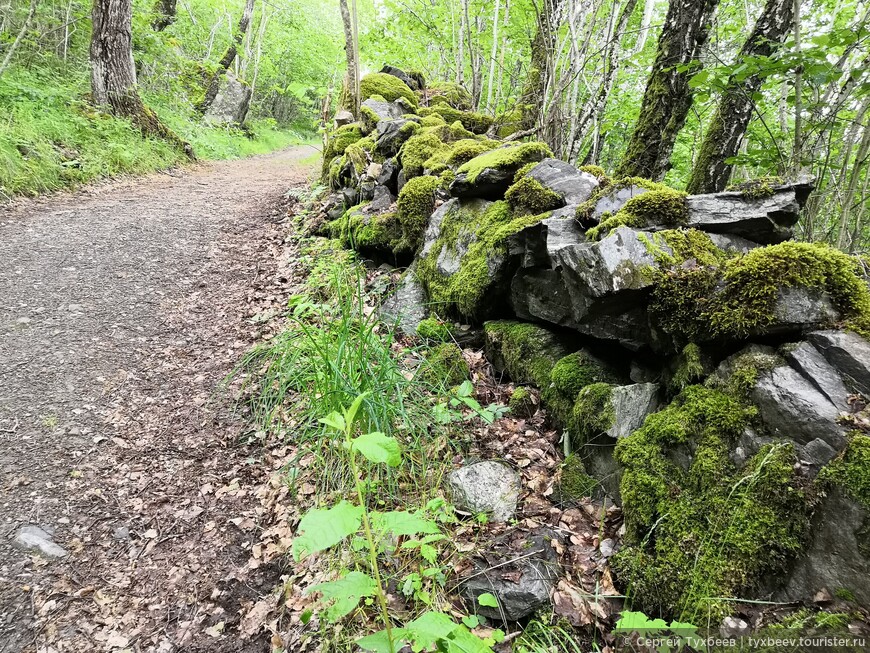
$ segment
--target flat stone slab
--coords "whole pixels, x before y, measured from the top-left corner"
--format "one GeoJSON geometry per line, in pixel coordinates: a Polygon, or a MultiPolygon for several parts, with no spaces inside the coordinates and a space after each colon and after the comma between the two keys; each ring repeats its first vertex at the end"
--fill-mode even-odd
{"type": "Polygon", "coordinates": [[[68,553],[65,549],[54,542],[50,534],[41,528],[30,524],[19,529],[13,542],[14,546],[23,550],[39,554],[47,558],[58,559],[66,557],[68,553]]]}

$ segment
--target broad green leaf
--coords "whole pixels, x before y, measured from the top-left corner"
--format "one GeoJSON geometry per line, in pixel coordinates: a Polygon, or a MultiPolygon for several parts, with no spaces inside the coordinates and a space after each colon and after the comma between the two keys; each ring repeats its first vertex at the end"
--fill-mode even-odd
{"type": "Polygon", "coordinates": [[[369,393],[365,392],[356,397],[349,408],[345,412],[344,418],[347,425],[353,425],[356,420],[356,416],[362,403],[369,393]]]}
{"type": "Polygon", "coordinates": [[[661,619],[651,620],[642,612],[623,611],[615,626],[617,630],[660,630],[667,627],[667,623],[661,619]]]}
{"type": "Polygon", "coordinates": [[[392,628],[393,642],[392,650],[385,630],[380,631],[362,638],[356,641],[357,645],[364,650],[376,653],[397,653],[405,646],[405,634],[404,629],[400,628],[392,628]]]}
{"type": "Polygon", "coordinates": [[[323,583],[308,588],[305,593],[321,592],[323,601],[329,603],[328,607],[320,613],[327,621],[334,622],[351,612],[358,605],[360,598],[374,596],[376,589],[376,583],[369,575],[360,572],[354,571],[337,580],[323,583]]]}
{"type": "Polygon", "coordinates": [[[343,416],[337,412],[333,412],[325,417],[320,419],[320,423],[342,432],[345,430],[346,424],[343,416]]]}
{"type": "Polygon", "coordinates": [[[351,446],[351,450],[360,453],[368,460],[373,463],[386,464],[391,467],[398,467],[401,463],[401,452],[399,444],[395,439],[379,432],[373,432],[359,436],[353,440],[351,446]]]}
{"type": "Polygon", "coordinates": [[[416,646],[417,650],[426,649],[434,644],[439,640],[447,638],[458,626],[449,616],[441,612],[427,612],[405,625],[405,631],[416,646]]]}
{"type": "Polygon", "coordinates": [[[492,653],[492,647],[471,632],[464,626],[458,626],[443,643],[446,647],[447,653],[492,653]]]}
{"type": "Polygon", "coordinates": [[[486,607],[498,608],[499,606],[497,599],[493,594],[489,593],[484,593],[479,595],[477,600],[478,600],[479,605],[486,607]]]}
{"type": "Polygon", "coordinates": [[[441,532],[438,525],[434,522],[425,518],[419,511],[413,513],[406,511],[393,511],[384,513],[373,513],[372,517],[377,531],[388,532],[396,536],[412,536],[420,534],[433,534],[441,532]]]}
{"type": "Polygon", "coordinates": [[[480,625],[480,621],[478,617],[473,615],[463,617],[462,621],[464,625],[470,629],[474,629],[480,625]]]}
{"type": "Polygon", "coordinates": [[[346,501],[342,501],[331,509],[312,509],[301,519],[298,530],[300,534],[293,540],[293,555],[297,561],[306,555],[332,547],[359,530],[361,523],[362,508],[346,501]]]}

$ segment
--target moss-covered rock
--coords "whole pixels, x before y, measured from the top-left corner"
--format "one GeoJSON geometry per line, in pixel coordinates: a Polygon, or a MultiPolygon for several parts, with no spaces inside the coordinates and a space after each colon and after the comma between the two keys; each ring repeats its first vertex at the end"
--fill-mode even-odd
{"type": "Polygon", "coordinates": [[[762,199],[774,195],[777,188],[783,186],[785,182],[782,177],[774,176],[765,176],[745,181],[729,186],[726,190],[732,192],[739,192],[749,199],[762,199]]]}
{"type": "Polygon", "coordinates": [[[612,186],[613,180],[600,165],[583,165],[578,168],[581,172],[586,172],[592,175],[598,179],[601,189],[603,189],[612,186]]]}
{"type": "Polygon", "coordinates": [[[445,122],[449,124],[459,122],[464,129],[473,134],[485,134],[493,122],[492,118],[483,114],[475,112],[458,110],[445,104],[438,103],[431,106],[432,111],[444,118],[445,122]]]}
{"type": "Polygon", "coordinates": [[[424,173],[426,162],[436,155],[448,149],[445,144],[436,134],[424,131],[411,137],[402,147],[399,156],[406,179],[418,176],[424,173]]]}
{"type": "Polygon", "coordinates": [[[430,176],[423,176],[409,179],[400,192],[397,203],[398,220],[401,226],[405,248],[410,251],[416,251],[421,245],[426,226],[435,208],[436,193],[441,186],[442,182],[438,177],[430,176]]]}
{"type": "Polygon", "coordinates": [[[445,214],[440,221],[437,236],[432,243],[428,243],[418,263],[417,276],[427,289],[432,302],[467,318],[484,319],[503,298],[499,291],[506,291],[512,268],[508,244],[509,240],[525,228],[540,222],[547,215],[529,216],[515,216],[507,202],[468,202],[460,204],[455,199],[445,210],[445,214]]]}
{"type": "Polygon", "coordinates": [[[717,621],[731,611],[727,599],[742,596],[757,586],[766,574],[778,572],[802,546],[807,532],[810,499],[794,466],[796,458],[791,444],[767,445],[741,469],[735,469],[728,452],[755,415],[753,410],[728,394],[701,386],[688,386],[667,409],[648,417],[643,427],[617,444],[615,456],[625,470],[620,485],[627,530],[625,546],[612,561],[619,582],[632,594],[635,609],[698,623],[698,619],[717,621]],[[683,459],[673,455],[683,450],[683,459]]]}
{"type": "Polygon", "coordinates": [[[330,165],[334,163],[335,158],[344,154],[348,146],[355,143],[363,138],[362,126],[358,122],[340,127],[332,133],[328,135],[326,148],[323,155],[323,174],[324,178],[328,177],[330,173],[330,165]]]}
{"type": "Polygon", "coordinates": [[[418,103],[417,95],[401,80],[394,76],[386,73],[370,73],[362,78],[360,82],[360,94],[363,101],[373,97],[380,96],[388,102],[392,102],[401,97],[406,99],[412,107],[416,107],[418,103]]]}
{"type": "Polygon", "coordinates": [[[422,320],[417,326],[416,333],[422,338],[428,341],[442,343],[450,340],[450,329],[448,325],[435,317],[430,317],[422,320]]]}
{"type": "Polygon", "coordinates": [[[452,343],[444,343],[433,348],[428,352],[418,374],[419,380],[429,385],[441,388],[455,386],[470,378],[470,371],[459,347],[452,343]]]}
{"type": "Polygon", "coordinates": [[[548,157],[552,157],[552,152],[546,144],[538,142],[524,143],[507,145],[480,155],[459,167],[457,173],[466,175],[467,182],[473,183],[481,172],[487,169],[502,171],[510,171],[511,175],[524,165],[531,162],[538,162],[548,157]]]}
{"type": "Polygon", "coordinates": [[[508,405],[512,415],[518,418],[529,418],[535,413],[537,408],[532,395],[528,388],[519,385],[512,393],[508,405]]]}
{"type": "MultiPolygon", "coordinates": [[[[847,447],[837,459],[821,470],[817,480],[824,486],[836,487],[846,496],[860,503],[866,510],[870,511],[870,436],[856,432],[851,433],[847,447]]],[[[870,537],[867,544],[870,546],[870,537]]]]}
{"type": "Polygon", "coordinates": [[[395,212],[371,215],[365,212],[366,203],[352,208],[345,212],[343,216],[329,224],[328,231],[331,237],[338,240],[344,247],[358,251],[365,254],[385,256],[393,254],[402,240],[402,230],[395,212]]]}
{"type": "Polygon", "coordinates": [[[621,226],[626,226],[634,228],[643,228],[656,225],[669,225],[678,226],[685,225],[688,221],[688,208],[686,202],[687,193],[667,188],[652,190],[628,200],[620,210],[586,232],[587,237],[591,240],[597,240],[621,226]]]}
{"type": "Polygon", "coordinates": [[[678,394],[688,386],[701,382],[710,372],[710,362],[696,343],[690,343],[685,346],[680,354],[674,362],[673,369],[668,382],[668,388],[671,394],[678,394]]]}
{"type": "Polygon", "coordinates": [[[573,407],[570,428],[576,446],[582,446],[593,441],[600,435],[608,431],[613,427],[616,417],[612,402],[613,384],[598,382],[583,387],[577,396],[573,407]]]}
{"type": "Polygon", "coordinates": [[[450,106],[459,110],[467,110],[471,109],[472,103],[472,98],[470,93],[466,88],[459,84],[447,81],[440,81],[438,82],[432,82],[426,89],[426,94],[429,98],[430,104],[437,104],[436,98],[441,98],[450,106]]]}
{"type": "Polygon", "coordinates": [[[508,190],[505,195],[505,199],[509,202],[515,211],[537,214],[552,210],[561,206],[563,202],[561,195],[545,187],[537,180],[528,176],[521,176],[520,180],[515,182],[508,190]]]}
{"type": "Polygon", "coordinates": [[[568,355],[570,348],[564,339],[543,327],[528,323],[504,320],[486,322],[484,326],[487,357],[499,372],[505,372],[515,383],[531,383],[540,388],[546,388],[549,384],[551,371],[558,361],[568,355]]]}

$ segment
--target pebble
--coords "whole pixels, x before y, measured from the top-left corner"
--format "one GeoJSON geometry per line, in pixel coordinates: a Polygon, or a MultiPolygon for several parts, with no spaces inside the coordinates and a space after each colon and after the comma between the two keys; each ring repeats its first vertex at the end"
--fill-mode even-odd
{"type": "Polygon", "coordinates": [[[69,552],[51,540],[51,535],[40,527],[30,525],[21,527],[16,535],[13,544],[19,548],[28,551],[38,553],[47,558],[59,559],[67,556],[69,552]]]}

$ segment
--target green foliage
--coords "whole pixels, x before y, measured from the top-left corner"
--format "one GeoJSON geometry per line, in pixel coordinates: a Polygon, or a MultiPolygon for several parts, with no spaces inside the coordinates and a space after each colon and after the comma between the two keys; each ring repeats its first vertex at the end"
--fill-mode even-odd
{"type": "Polygon", "coordinates": [[[406,182],[399,195],[397,205],[398,222],[401,226],[404,246],[408,251],[416,251],[422,244],[423,238],[429,219],[435,208],[435,201],[436,193],[441,186],[441,179],[433,176],[423,176],[410,179],[406,182]]]}
{"type": "Polygon", "coordinates": [[[562,196],[545,187],[537,180],[528,176],[522,176],[520,180],[513,184],[505,194],[505,198],[511,205],[514,210],[522,211],[533,214],[538,214],[555,209],[563,204],[562,196]]]}
{"type": "Polygon", "coordinates": [[[361,100],[365,100],[378,95],[388,102],[392,102],[401,97],[406,99],[413,108],[417,106],[418,102],[417,98],[413,91],[401,80],[394,76],[384,73],[370,73],[362,78],[360,82],[360,88],[361,100]]]}
{"type": "Polygon", "coordinates": [[[536,142],[529,143],[510,144],[480,155],[460,166],[457,172],[467,174],[468,181],[473,182],[484,169],[490,168],[498,170],[512,169],[516,170],[529,162],[538,162],[553,155],[547,144],[536,142]]]}

